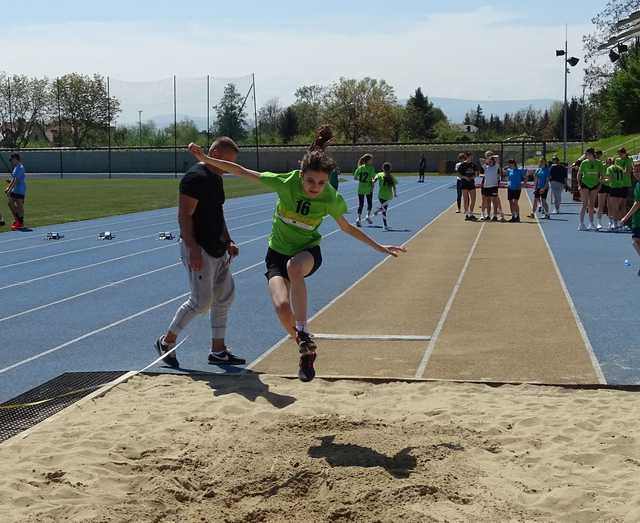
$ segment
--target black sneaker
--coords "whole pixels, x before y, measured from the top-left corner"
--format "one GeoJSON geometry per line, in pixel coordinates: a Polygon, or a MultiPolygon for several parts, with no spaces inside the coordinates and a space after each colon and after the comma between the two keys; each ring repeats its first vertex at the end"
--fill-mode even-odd
{"type": "Polygon", "coordinates": [[[316,352],[317,347],[312,337],[309,333],[302,331],[297,331],[296,336],[296,342],[299,347],[300,356],[298,376],[301,381],[305,382],[309,382],[313,380],[315,376],[314,364],[316,357],[316,352]]]}
{"type": "Polygon", "coordinates": [[[217,354],[211,351],[208,356],[208,360],[209,364],[228,365],[242,365],[246,364],[246,360],[242,358],[235,356],[229,349],[225,349],[225,352],[222,354],[217,354]]]}
{"type": "Polygon", "coordinates": [[[490,220],[493,222],[498,222],[498,217],[496,216],[492,216],[494,217],[490,220]]]}
{"type": "MultiPolygon", "coordinates": [[[[155,348],[159,356],[165,355],[172,347],[165,345],[162,340],[163,338],[162,336],[156,339],[155,348]]],[[[163,358],[163,362],[173,368],[179,368],[179,363],[174,351],[172,353],[167,355],[163,358]]]]}
{"type": "Polygon", "coordinates": [[[475,215],[471,215],[470,217],[469,215],[469,221],[478,221],[478,219],[475,215]]]}
{"type": "Polygon", "coordinates": [[[465,215],[465,221],[469,221],[470,219],[471,218],[467,215],[465,215]]]}

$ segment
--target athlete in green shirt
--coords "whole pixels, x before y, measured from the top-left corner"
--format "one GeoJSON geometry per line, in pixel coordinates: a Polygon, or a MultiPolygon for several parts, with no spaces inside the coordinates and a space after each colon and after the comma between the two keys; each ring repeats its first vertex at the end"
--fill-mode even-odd
{"type": "Polygon", "coordinates": [[[373,186],[376,173],[372,164],[373,156],[370,154],[365,154],[359,159],[358,166],[354,173],[354,177],[358,182],[358,196],[359,202],[356,225],[359,227],[361,226],[361,218],[364,205],[364,199],[367,198],[367,223],[372,224],[371,214],[373,203],[373,186]]]}
{"type": "Polygon", "coordinates": [[[600,161],[595,159],[595,152],[593,148],[590,148],[585,152],[586,158],[580,165],[577,179],[580,189],[582,207],[580,211],[580,221],[579,230],[585,230],[584,221],[584,217],[588,209],[590,224],[587,229],[588,231],[595,228],[594,220],[595,208],[601,177],[604,173],[604,164],[600,161]]]}
{"type": "Polygon", "coordinates": [[[375,211],[375,215],[382,213],[384,230],[386,231],[390,230],[388,226],[387,217],[389,203],[393,198],[397,196],[396,185],[397,187],[397,180],[391,173],[391,165],[388,161],[383,164],[383,171],[377,174],[374,179],[374,183],[378,183],[378,196],[380,204],[380,208],[375,211]]]}
{"type": "Polygon", "coordinates": [[[597,198],[597,208],[596,227],[598,231],[602,230],[602,216],[606,209],[606,211],[609,218],[609,228],[612,229],[612,215],[610,207],[608,204],[610,197],[611,186],[610,185],[609,168],[613,166],[614,162],[613,158],[607,158],[605,162],[605,167],[600,176],[600,186],[597,198]]]}
{"type": "Polygon", "coordinates": [[[625,172],[619,164],[615,163],[607,168],[607,177],[610,188],[608,202],[608,212],[610,220],[609,230],[619,230],[623,226],[621,220],[625,213],[624,205],[626,198],[627,190],[625,186],[625,172]]]}
{"type": "Polygon", "coordinates": [[[273,304],[280,321],[285,329],[298,343],[300,354],[299,378],[303,381],[311,381],[315,375],[316,344],[307,328],[307,293],[305,279],[316,271],[322,263],[320,248],[321,234],[317,231],[325,216],[329,215],[334,218],[341,230],[378,251],[395,257],[406,250],[402,246],[381,245],[348,222],[344,215],[347,211],[347,206],[342,196],[328,184],[329,176],[336,163],[324,152],[333,135],[329,127],[322,127],[318,132],[317,138],[302,160],[300,170],[284,174],[262,173],[247,169],[237,164],[205,156],[201,148],[195,144],[189,144],[189,151],[200,161],[229,173],[263,184],[278,195],[266,259],[266,275],[273,304]]]}
{"type": "MultiPolygon", "coordinates": [[[[633,174],[637,182],[633,193],[634,197],[634,204],[626,215],[622,219],[622,223],[628,222],[631,219],[632,236],[633,246],[640,257],[640,171],[634,171],[633,174]]],[[[640,269],[637,275],[640,276],[640,269]]]]}

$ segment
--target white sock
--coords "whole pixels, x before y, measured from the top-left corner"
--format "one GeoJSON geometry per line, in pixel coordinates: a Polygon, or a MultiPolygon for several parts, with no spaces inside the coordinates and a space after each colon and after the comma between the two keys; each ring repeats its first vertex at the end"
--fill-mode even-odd
{"type": "Polygon", "coordinates": [[[306,321],[300,322],[296,321],[296,330],[302,332],[307,332],[307,323],[306,321]]]}

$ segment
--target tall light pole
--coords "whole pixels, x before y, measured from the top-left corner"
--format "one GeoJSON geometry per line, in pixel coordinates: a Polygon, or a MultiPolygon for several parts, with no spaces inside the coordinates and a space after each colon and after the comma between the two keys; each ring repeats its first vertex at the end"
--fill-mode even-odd
{"type": "Polygon", "coordinates": [[[579,63],[579,58],[574,57],[568,58],[568,29],[566,25],[565,30],[565,46],[564,50],[556,50],[556,57],[563,56],[564,58],[564,93],[563,138],[563,160],[566,165],[567,162],[567,151],[568,129],[568,82],[569,66],[574,67],[579,63]]]}
{"type": "Polygon", "coordinates": [[[142,123],[141,116],[143,111],[142,110],[138,110],[139,116],[139,145],[142,146],[142,123]]]}
{"type": "Polygon", "coordinates": [[[581,109],[581,154],[584,154],[585,132],[585,115],[586,111],[585,104],[586,82],[583,85],[581,109]]]}

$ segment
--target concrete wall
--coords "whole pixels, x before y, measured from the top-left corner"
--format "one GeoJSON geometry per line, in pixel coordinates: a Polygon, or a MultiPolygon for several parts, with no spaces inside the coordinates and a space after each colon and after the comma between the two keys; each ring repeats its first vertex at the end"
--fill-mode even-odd
{"type": "MultiPolygon", "coordinates": [[[[423,153],[427,158],[427,172],[443,171],[446,167],[448,172],[452,170],[460,150],[470,150],[478,157],[490,148],[499,154],[501,150],[500,145],[483,144],[479,145],[441,146],[428,146],[429,150],[424,146],[402,145],[367,146],[335,146],[330,149],[330,153],[337,162],[342,172],[348,173],[353,171],[360,156],[368,152],[374,155],[374,165],[378,170],[385,161],[390,162],[396,172],[416,172],[423,153]]],[[[29,173],[58,173],[61,169],[66,173],[107,173],[109,168],[108,152],[104,150],[26,150],[21,153],[23,161],[29,173]]],[[[113,173],[174,173],[174,150],[111,150],[111,169],[113,173]]],[[[270,147],[261,149],[259,170],[266,171],[285,172],[298,168],[299,162],[305,152],[305,148],[270,147]]],[[[257,166],[255,149],[243,148],[239,156],[239,163],[255,170],[257,166]]],[[[185,150],[177,150],[177,169],[179,173],[184,172],[193,162],[191,155],[185,150]]],[[[515,158],[521,164],[522,152],[521,145],[518,144],[504,148],[504,158],[515,158]]],[[[541,150],[541,146],[527,145],[524,153],[527,158],[533,157],[541,150]]],[[[3,157],[8,160],[8,152],[2,152],[3,157]]]]}

